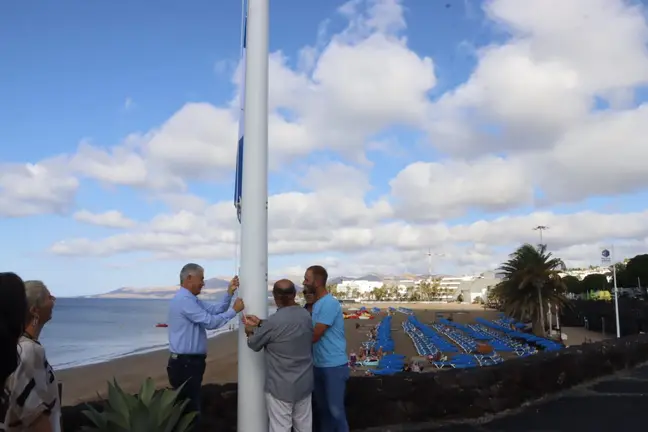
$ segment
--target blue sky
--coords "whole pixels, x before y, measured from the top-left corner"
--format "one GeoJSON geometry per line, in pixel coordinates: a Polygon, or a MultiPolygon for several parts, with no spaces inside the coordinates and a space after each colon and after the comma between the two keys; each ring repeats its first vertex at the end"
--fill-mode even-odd
{"type": "MultiPolygon", "coordinates": [[[[551,13],[549,2],[531,1],[524,9],[511,0],[431,2],[386,0],[297,2],[271,2],[271,104],[278,120],[271,121],[270,276],[296,275],[309,263],[324,262],[336,274],[424,272],[428,268],[424,254],[429,247],[447,255],[435,265],[435,271],[458,273],[493,268],[515,244],[535,240],[534,225],[551,225],[547,240],[573,266],[595,262],[602,243],[615,241],[621,254],[634,254],[646,247],[645,196],[648,171],[633,160],[646,152],[637,138],[645,127],[645,86],[648,78],[645,11],[618,0],[577,0],[564,15],[574,17],[571,23],[551,13]],[[606,31],[607,41],[594,48],[583,37],[606,31]],[[622,72],[609,66],[610,56],[628,66],[622,72]],[[304,66],[306,46],[314,56],[311,66],[304,66]],[[616,156],[604,156],[614,144],[616,156]]],[[[34,4],[8,2],[0,19],[0,119],[0,218],[0,229],[7,245],[0,253],[6,268],[30,279],[43,279],[59,295],[89,294],[129,286],[169,285],[176,282],[178,269],[187,261],[201,261],[211,276],[233,273],[236,224],[231,200],[236,139],[236,72],[240,47],[240,2],[169,2],[121,4],[73,1],[63,4],[47,1],[34,4]]]]}

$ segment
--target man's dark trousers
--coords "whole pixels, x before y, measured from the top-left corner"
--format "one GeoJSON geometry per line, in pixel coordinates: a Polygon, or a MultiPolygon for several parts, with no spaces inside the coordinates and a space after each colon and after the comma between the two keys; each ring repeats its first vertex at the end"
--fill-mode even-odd
{"type": "Polygon", "coordinates": [[[191,355],[171,354],[168,362],[167,373],[170,384],[175,390],[184,384],[179,395],[180,400],[185,399],[189,401],[186,407],[186,412],[198,412],[198,416],[193,424],[198,424],[200,419],[201,403],[201,392],[202,382],[206,364],[206,355],[191,355]]]}

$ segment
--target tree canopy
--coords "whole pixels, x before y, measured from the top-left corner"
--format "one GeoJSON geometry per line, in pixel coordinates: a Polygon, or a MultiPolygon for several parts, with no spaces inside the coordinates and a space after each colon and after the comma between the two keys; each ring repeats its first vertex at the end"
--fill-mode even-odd
{"type": "Polygon", "coordinates": [[[562,278],[562,280],[566,287],[567,292],[572,294],[579,295],[584,293],[584,290],[580,280],[574,276],[569,275],[562,278]]]}
{"type": "Polygon", "coordinates": [[[598,291],[606,291],[610,289],[610,285],[607,275],[601,274],[588,274],[581,282],[583,292],[598,291]]]}
{"type": "Polygon", "coordinates": [[[564,294],[567,288],[559,274],[567,268],[561,259],[553,257],[551,253],[546,251],[546,245],[540,245],[536,247],[530,244],[524,244],[509,256],[509,260],[503,263],[499,269],[503,276],[502,281],[493,288],[493,295],[497,297],[505,312],[509,315],[519,320],[531,320],[536,334],[545,335],[544,314],[549,305],[563,306],[567,300],[564,294]]]}
{"type": "Polygon", "coordinates": [[[629,260],[626,265],[626,269],[628,281],[628,286],[636,286],[640,282],[642,286],[648,286],[648,254],[642,254],[634,257],[629,260]]]}

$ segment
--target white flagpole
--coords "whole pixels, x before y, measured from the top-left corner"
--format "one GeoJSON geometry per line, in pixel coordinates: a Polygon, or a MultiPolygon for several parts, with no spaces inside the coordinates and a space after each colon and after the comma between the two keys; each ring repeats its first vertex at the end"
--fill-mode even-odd
{"type": "MultiPolygon", "coordinates": [[[[263,319],[268,316],[267,273],[268,236],[267,232],[268,168],[268,65],[269,21],[269,0],[248,0],[245,85],[245,111],[242,194],[240,295],[246,303],[246,312],[263,319]]],[[[264,392],[265,370],[263,353],[256,353],[249,349],[244,331],[244,326],[240,326],[239,334],[238,391],[238,420],[237,431],[242,432],[267,432],[267,415],[264,392]]]]}

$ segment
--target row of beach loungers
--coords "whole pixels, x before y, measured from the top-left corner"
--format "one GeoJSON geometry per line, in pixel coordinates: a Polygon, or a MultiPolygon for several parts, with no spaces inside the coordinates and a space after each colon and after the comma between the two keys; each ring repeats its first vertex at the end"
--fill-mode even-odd
{"type": "Polygon", "coordinates": [[[541,346],[545,351],[555,351],[563,349],[564,346],[552,340],[536,336],[532,334],[520,332],[511,328],[512,327],[519,328],[518,324],[520,324],[513,319],[501,314],[499,319],[492,322],[489,322],[494,329],[503,333],[511,337],[525,340],[526,342],[541,346]]]}
{"type": "MultiPolygon", "coordinates": [[[[521,358],[538,353],[537,345],[548,351],[562,349],[562,345],[548,339],[517,331],[521,324],[510,318],[503,316],[492,322],[478,317],[475,324],[465,325],[441,318],[436,324],[429,326],[419,321],[410,309],[404,308],[390,308],[391,312],[397,311],[409,315],[402,325],[404,331],[411,339],[419,355],[428,358],[437,358],[431,363],[437,368],[468,368],[498,364],[505,361],[497,352],[512,352],[521,358]],[[493,350],[489,353],[485,352],[477,353],[484,343],[493,350]],[[452,355],[450,359],[443,353],[452,355]]],[[[382,348],[382,352],[386,353],[378,362],[364,363],[365,366],[373,366],[377,368],[370,371],[374,375],[390,375],[403,371],[407,357],[394,353],[394,342],[391,335],[392,316],[387,315],[377,327],[376,340],[370,343],[377,349],[382,348]]]]}
{"type": "Polygon", "coordinates": [[[459,352],[456,346],[448,341],[430,327],[419,321],[416,316],[411,315],[403,323],[403,329],[411,338],[420,356],[434,356],[441,352],[459,352]]]}
{"type": "Polygon", "coordinates": [[[515,320],[502,316],[498,320],[490,321],[477,317],[477,324],[465,325],[453,322],[442,318],[435,324],[428,326],[420,322],[414,316],[410,316],[403,324],[403,329],[411,338],[419,355],[437,357],[441,353],[456,353],[458,346],[463,353],[454,355],[451,359],[443,358],[432,363],[438,368],[450,367],[455,368],[462,368],[493,365],[505,361],[497,352],[511,352],[520,357],[524,357],[538,353],[536,346],[540,346],[544,350],[552,351],[562,349],[562,345],[551,340],[515,330],[520,327],[515,320]],[[493,352],[487,353],[476,353],[483,348],[484,344],[491,348],[493,352]],[[443,336],[454,343],[448,342],[443,336]]]}
{"type": "Polygon", "coordinates": [[[413,315],[414,313],[412,309],[403,307],[393,308],[395,307],[389,307],[388,310],[391,313],[399,312],[408,315],[413,315]]]}
{"type": "Polygon", "coordinates": [[[492,322],[481,318],[476,318],[477,323],[469,326],[472,330],[491,337],[491,339],[487,341],[496,351],[505,352],[512,352],[520,357],[524,357],[535,354],[538,352],[537,348],[526,343],[515,339],[511,336],[502,331],[500,327],[492,322]]]}
{"type": "MultiPolygon", "coordinates": [[[[403,324],[404,331],[409,335],[415,345],[418,353],[422,356],[430,356],[437,357],[439,353],[458,353],[457,346],[451,343],[441,335],[443,333],[432,327],[426,325],[417,320],[416,317],[410,316],[403,324]]],[[[488,354],[468,354],[467,352],[462,354],[456,354],[449,359],[444,355],[437,361],[431,363],[437,368],[466,368],[491,365],[504,361],[496,352],[488,354]]],[[[464,349],[462,345],[469,343],[469,339],[451,330],[449,326],[446,326],[442,329],[452,334],[451,340],[464,349]]]]}
{"type": "MultiPolygon", "coordinates": [[[[487,343],[492,347],[495,352],[512,352],[519,356],[524,356],[537,353],[537,349],[524,343],[519,342],[502,333],[499,334],[485,326],[480,327],[480,324],[474,325],[465,325],[442,319],[438,321],[444,326],[453,327],[458,330],[446,335],[452,339],[466,352],[472,352],[476,350],[479,342],[487,343]],[[452,337],[457,337],[461,341],[455,341],[452,337]],[[464,336],[461,332],[465,333],[464,336]]],[[[478,317],[477,321],[481,320],[478,317]]]]}
{"type": "Polygon", "coordinates": [[[406,356],[402,355],[394,354],[395,345],[391,335],[391,330],[392,316],[387,316],[377,325],[376,334],[375,349],[381,349],[384,354],[375,365],[376,369],[371,370],[371,374],[376,375],[392,375],[399,372],[402,372],[405,366],[406,356]]]}

